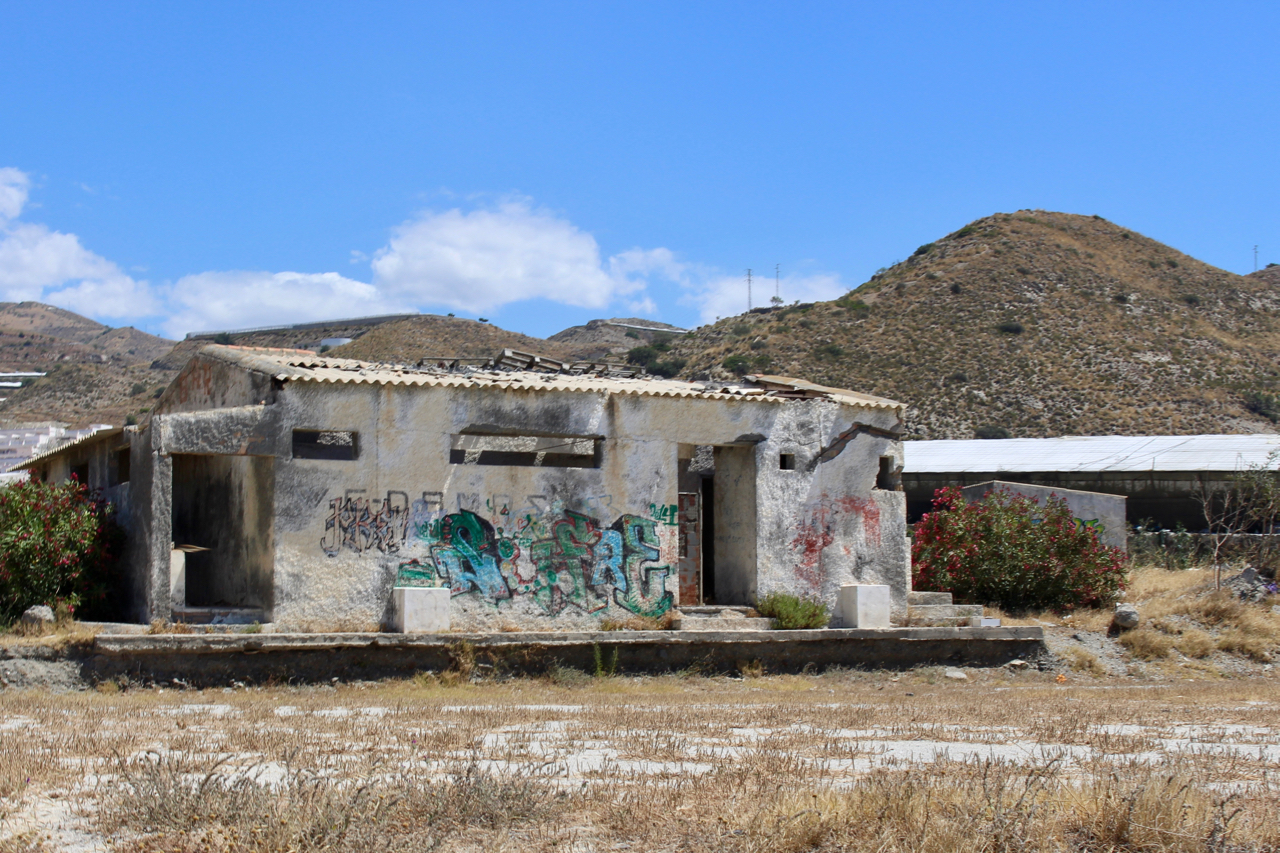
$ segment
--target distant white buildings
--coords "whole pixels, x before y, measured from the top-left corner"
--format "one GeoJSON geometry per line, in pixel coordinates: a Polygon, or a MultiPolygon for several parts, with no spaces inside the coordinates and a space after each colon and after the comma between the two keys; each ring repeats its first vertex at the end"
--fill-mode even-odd
{"type": "MultiPolygon", "coordinates": [[[[6,470],[36,455],[56,448],[62,445],[110,428],[110,424],[91,424],[87,429],[73,430],[57,426],[49,426],[37,428],[0,430],[0,470],[6,470]]],[[[2,475],[7,479],[15,475],[2,475]]],[[[18,474],[19,479],[26,474],[18,474]]]]}
{"type": "MultiPolygon", "coordinates": [[[[45,372],[0,372],[0,389],[20,389],[29,380],[45,376],[45,372]]],[[[8,398],[0,395],[0,402],[3,402],[8,398]]],[[[8,391],[0,390],[0,393],[8,393],[8,391]]]]}

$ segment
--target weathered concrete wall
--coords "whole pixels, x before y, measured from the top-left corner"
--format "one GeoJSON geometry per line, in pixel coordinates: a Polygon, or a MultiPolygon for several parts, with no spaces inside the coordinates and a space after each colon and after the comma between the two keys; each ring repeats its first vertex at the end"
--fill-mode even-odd
{"type": "MultiPolygon", "coordinates": [[[[754,571],[732,592],[717,586],[717,599],[780,590],[834,599],[842,582],[886,583],[893,588],[896,609],[904,610],[909,578],[902,495],[873,489],[881,455],[902,458],[896,441],[865,435],[839,441],[854,422],[894,427],[894,413],[821,401],[747,402],[565,392],[292,383],[279,392],[280,424],[286,428],[348,430],[359,433],[359,460],[278,459],[274,622],[301,629],[370,628],[385,624],[395,579],[449,585],[454,591],[454,625],[477,630],[511,627],[569,629],[595,626],[601,618],[660,614],[678,605],[677,504],[679,443],[718,446],[723,457],[747,464],[716,466],[743,472],[743,498],[721,509],[752,542],[739,556],[755,551],[754,571]],[[474,431],[601,437],[600,468],[544,468],[451,464],[451,436],[474,431]],[[797,455],[797,470],[780,470],[781,452],[797,455]],[[755,508],[748,493],[754,478],[755,508]]],[[[736,559],[723,542],[717,542],[717,565],[736,559]]]]}
{"type": "Polygon", "coordinates": [[[1074,518],[1085,526],[1093,528],[1103,544],[1123,550],[1127,550],[1126,500],[1124,496],[1059,488],[1029,485],[998,480],[967,487],[962,492],[966,501],[973,502],[981,500],[994,489],[1030,498],[1043,507],[1051,496],[1057,496],[1065,501],[1074,518]]]}
{"type": "Polygon", "coordinates": [[[950,486],[961,488],[994,480],[1022,483],[1053,489],[1070,489],[1126,496],[1127,520],[1131,525],[1147,519],[1166,529],[1173,529],[1180,525],[1187,530],[1202,530],[1206,524],[1202,509],[1195,497],[1203,482],[1211,489],[1230,485],[1233,472],[1082,472],[1029,473],[995,472],[946,474],[906,473],[903,478],[909,504],[910,518],[915,519],[929,510],[935,490],[950,486]]]}
{"type": "Polygon", "coordinates": [[[270,375],[244,369],[220,358],[202,354],[190,360],[158,400],[154,410],[170,414],[201,411],[274,402],[274,386],[270,375]]]}
{"type": "Polygon", "coordinates": [[[882,456],[901,469],[901,447],[887,432],[897,425],[896,411],[817,400],[720,400],[490,387],[429,387],[284,381],[204,355],[193,360],[162,398],[147,426],[131,432],[131,555],[134,603],[141,620],[171,617],[169,562],[174,538],[175,459],[201,454],[238,486],[221,497],[225,517],[271,503],[268,523],[214,536],[254,541],[220,556],[236,584],[209,597],[268,608],[267,617],[284,630],[376,629],[387,624],[393,583],[447,585],[453,592],[453,625],[469,630],[596,628],[603,618],[660,615],[679,605],[679,448],[716,447],[718,600],[722,603],[777,591],[820,596],[834,608],[838,589],[845,582],[890,585],[897,615],[905,613],[909,571],[903,493],[875,488],[882,456]],[[579,437],[598,442],[598,468],[463,464],[450,460],[455,436],[479,434],[579,437]],[[293,430],[350,431],[358,435],[357,459],[293,458],[293,430]]]}
{"type": "Polygon", "coordinates": [[[224,685],[236,681],[293,683],[348,678],[407,677],[421,671],[441,671],[474,661],[482,674],[537,673],[565,666],[593,673],[597,653],[623,673],[666,672],[695,669],[702,673],[735,672],[754,662],[771,672],[819,671],[833,667],[904,668],[930,664],[994,666],[1016,659],[1034,661],[1046,653],[1041,628],[904,628],[883,630],[764,631],[760,632],[668,631],[411,635],[199,635],[99,636],[91,649],[65,652],[79,661],[81,677],[87,683],[124,677],[143,683],[180,679],[190,686],[224,685]]]}

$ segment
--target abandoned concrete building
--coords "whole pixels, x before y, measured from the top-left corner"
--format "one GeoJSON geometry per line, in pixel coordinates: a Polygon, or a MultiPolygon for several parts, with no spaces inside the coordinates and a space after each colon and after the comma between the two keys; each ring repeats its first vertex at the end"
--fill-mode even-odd
{"type": "Polygon", "coordinates": [[[447,587],[456,630],[591,629],[607,618],[656,617],[676,607],[701,604],[748,605],[772,591],[821,596],[834,608],[842,584],[888,585],[895,615],[905,614],[910,581],[905,498],[900,488],[902,403],[781,377],[753,376],[729,385],[620,375],[605,365],[563,365],[536,358],[478,365],[446,360],[402,367],[328,358],[305,351],[208,346],[190,360],[141,425],[99,433],[28,461],[33,476],[58,480],[76,474],[115,503],[128,536],[127,575],[133,620],[199,620],[215,610],[274,625],[276,630],[377,630],[387,625],[395,586],[447,587]]]}

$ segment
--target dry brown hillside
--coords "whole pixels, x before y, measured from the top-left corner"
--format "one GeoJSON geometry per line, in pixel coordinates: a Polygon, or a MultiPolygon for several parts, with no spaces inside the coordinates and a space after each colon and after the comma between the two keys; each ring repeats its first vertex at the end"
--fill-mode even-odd
{"type": "Polygon", "coordinates": [[[654,338],[654,329],[680,332],[679,328],[668,324],[637,318],[614,318],[607,320],[593,320],[584,325],[571,327],[548,337],[549,341],[570,347],[582,358],[603,358],[624,355],[631,349],[651,342],[654,338]],[[630,326],[646,328],[628,328],[630,326]]]}
{"type": "Polygon", "coordinates": [[[34,423],[63,422],[79,428],[93,422],[122,423],[130,416],[138,417],[146,412],[157,389],[165,387],[175,373],[171,370],[153,370],[149,365],[172,349],[174,342],[127,327],[114,329],[68,311],[39,303],[0,303],[0,372],[46,372],[46,377],[25,381],[25,387],[2,394],[6,399],[0,403],[0,425],[9,426],[34,423]]]}
{"type": "Polygon", "coordinates": [[[493,356],[505,348],[534,352],[556,358],[577,358],[577,351],[572,347],[508,331],[490,324],[466,319],[425,315],[379,325],[351,343],[332,349],[332,354],[337,357],[383,362],[414,363],[423,358],[446,356],[473,357],[493,356]]]}
{"type": "Polygon", "coordinates": [[[1280,286],[1270,271],[1243,277],[1210,266],[1162,244],[1097,217],[1035,211],[982,218],[919,250],[838,301],[757,312],[716,322],[676,341],[671,354],[687,359],[686,376],[768,371],[887,396],[909,403],[908,434],[922,438],[969,438],[981,427],[1020,436],[1274,432],[1277,424],[1254,409],[1276,416],[1277,356],[1280,352],[1280,286]]]}

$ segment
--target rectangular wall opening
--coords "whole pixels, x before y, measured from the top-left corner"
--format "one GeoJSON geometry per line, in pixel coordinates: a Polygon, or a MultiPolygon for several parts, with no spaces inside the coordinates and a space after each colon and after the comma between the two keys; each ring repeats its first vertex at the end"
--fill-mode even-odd
{"type": "Polygon", "coordinates": [[[901,473],[896,469],[894,456],[880,456],[879,461],[879,468],[875,485],[876,489],[891,491],[902,491],[901,473]]]}
{"type": "Polygon", "coordinates": [[[272,605],[274,553],[273,524],[274,461],[271,457],[174,454],[172,458],[172,532],[174,547],[185,551],[185,601],[175,602],[189,607],[250,608],[268,610],[272,605]]]}
{"type": "Polygon", "coordinates": [[[714,447],[714,474],[712,480],[711,515],[714,535],[704,535],[704,539],[713,542],[714,566],[709,572],[704,566],[704,574],[713,576],[715,603],[722,605],[753,605],[756,599],[757,577],[757,546],[756,447],[735,445],[714,447]]]}
{"type": "Polygon", "coordinates": [[[601,439],[597,437],[472,434],[460,434],[453,436],[449,462],[453,464],[534,467],[582,468],[599,468],[601,439]]]}
{"type": "Polygon", "coordinates": [[[294,459],[314,459],[348,461],[355,460],[358,455],[358,434],[352,431],[330,430],[294,429],[292,436],[292,454],[294,459]]]}
{"type": "Polygon", "coordinates": [[[131,451],[129,447],[116,450],[112,455],[109,467],[110,471],[109,481],[112,486],[128,483],[131,476],[131,451]]]}

